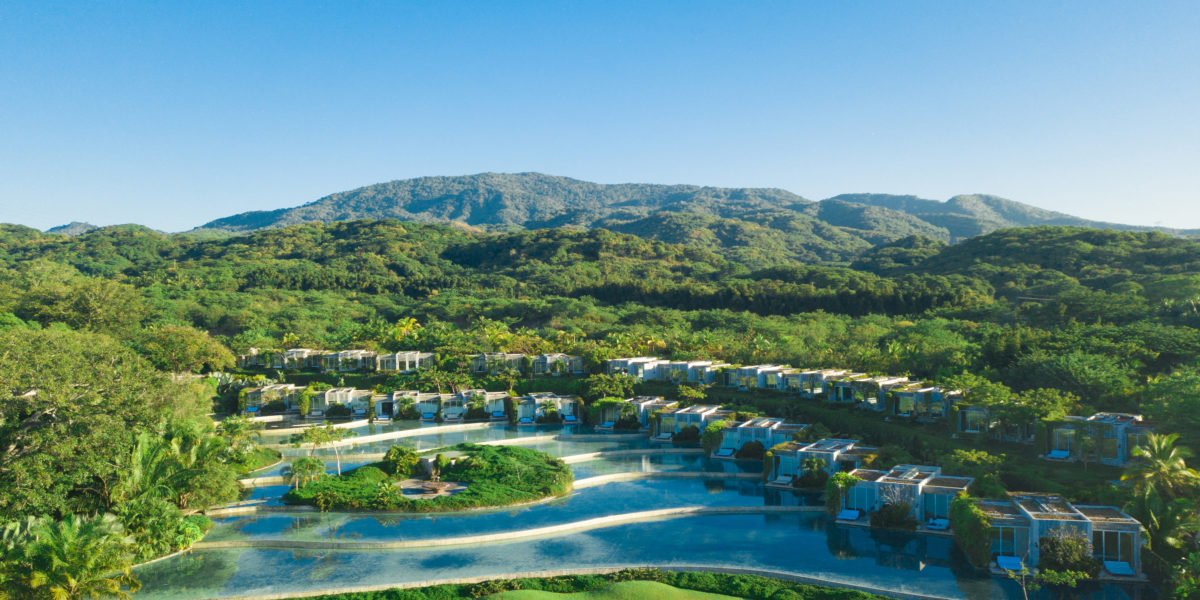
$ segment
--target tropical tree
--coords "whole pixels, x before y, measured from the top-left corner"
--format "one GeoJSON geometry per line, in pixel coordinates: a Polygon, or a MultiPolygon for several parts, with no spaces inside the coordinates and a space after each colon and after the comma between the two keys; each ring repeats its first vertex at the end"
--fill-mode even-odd
{"type": "Polygon", "coordinates": [[[226,418],[217,424],[217,433],[226,440],[235,457],[239,458],[253,450],[253,441],[259,437],[259,431],[263,428],[262,424],[244,416],[235,415],[226,418]]]}
{"type": "Polygon", "coordinates": [[[1131,481],[1142,495],[1157,493],[1168,499],[1180,497],[1200,482],[1200,474],[1187,466],[1186,459],[1194,455],[1189,448],[1175,445],[1179,434],[1161,434],[1149,433],[1144,442],[1133,449],[1131,454],[1140,460],[1131,462],[1122,476],[1122,481],[1131,481]]]}
{"type": "Polygon", "coordinates": [[[293,441],[298,448],[301,444],[310,444],[310,458],[314,455],[317,449],[330,444],[334,450],[337,463],[337,475],[341,474],[340,452],[338,442],[356,435],[356,433],[350,430],[336,427],[330,423],[322,426],[316,426],[308,428],[293,441]]]}
{"type": "Polygon", "coordinates": [[[32,529],[34,540],[25,547],[24,553],[30,569],[27,575],[30,588],[41,591],[55,600],[72,600],[114,598],[127,599],[141,586],[131,573],[133,555],[130,548],[134,540],[125,534],[124,528],[115,516],[107,514],[93,517],[71,515],[60,521],[44,521],[32,529]]]}
{"type": "Polygon", "coordinates": [[[300,457],[293,461],[282,469],[281,473],[287,480],[290,485],[295,488],[301,488],[309,482],[324,474],[325,468],[324,463],[318,459],[310,457],[300,457]]]}

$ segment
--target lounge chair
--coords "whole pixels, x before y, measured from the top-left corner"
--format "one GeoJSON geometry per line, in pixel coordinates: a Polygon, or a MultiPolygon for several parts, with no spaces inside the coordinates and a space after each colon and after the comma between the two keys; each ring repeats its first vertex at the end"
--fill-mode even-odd
{"type": "Polygon", "coordinates": [[[1055,450],[1046,454],[1045,457],[1049,459],[1056,460],[1067,460],[1070,456],[1070,452],[1066,450],[1055,450]]]}
{"type": "Polygon", "coordinates": [[[533,422],[531,418],[527,417],[523,417],[519,419],[519,423],[524,424],[532,424],[533,422]]]}
{"type": "Polygon", "coordinates": [[[1003,556],[997,556],[996,561],[999,568],[1006,571],[1020,571],[1024,569],[1024,566],[1020,558],[1015,556],[1003,556]]]}
{"type": "Polygon", "coordinates": [[[837,520],[852,521],[857,521],[861,515],[860,511],[856,509],[844,509],[837,514],[836,518],[837,520]]]}
{"type": "Polygon", "coordinates": [[[926,524],[926,529],[942,531],[949,529],[949,520],[941,518],[931,518],[926,524]]]}
{"type": "Polygon", "coordinates": [[[494,411],[492,414],[492,418],[501,419],[505,417],[505,413],[502,411],[494,411]]]}
{"type": "Polygon", "coordinates": [[[421,420],[435,420],[436,418],[436,414],[434,413],[423,413],[421,418],[423,419],[421,420]]]}
{"type": "Polygon", "coordinates": [[[1133,569],[1130,564],[1122,561],[1103,561],[1104,568],[1110,575],[1132,577],[1136,575],[1136,573],[1133,569]]]}
{"type": "Polygon", "coordinates": [[[577,422],[577,418],[573,415],[568,415],[563,418],[564,423],[572,423],[577,422]]]}
{"type": "Polygon", "coordinates": [[[735,450],[731,448],[719,448],[714,454],[714,456],[719,457],[729,457],[735,455],[735,450]]]}
{"type": "Polygon", "coordinates": [[[613,429],[615,425],[616,424],[612,421],[606,421],[597,428],[600,429],[613,429]]]}

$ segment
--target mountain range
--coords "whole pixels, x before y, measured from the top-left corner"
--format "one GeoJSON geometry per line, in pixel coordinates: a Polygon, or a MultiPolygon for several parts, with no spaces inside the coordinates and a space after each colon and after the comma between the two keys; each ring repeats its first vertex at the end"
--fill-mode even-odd
{"type": "MultiPolygon", "coordinates": [[[[484,173],[465,176],[429,177],[392,181],[336,193],[297,207],[247,212],[212,221],[192,231],[191,235],[220,236],[306,223],[389,218],[409,221],[450,223],[470,229],[491,231],[564,227],[603,228],[650,239],[719,249],[748,264],[769,264],[781,257],[810,262],[847,262],[874,246],[917,235],[950,244],[1002,228],[1047,225],[1073,226],[1136,231],[1155,230],[1178,236],[1200,236],[1200,230],[1176,230],[1092,221],[989,195],[962,195],[941,201],[910,196],[879,194],[844,194],[816,202],[778,188],[724,188],[683,185],[629,184],[601,184],[537,173],[484,173]]],[[[55,229],[68,234],[85,231],[85,224],[74,224],[55,229]]]]}

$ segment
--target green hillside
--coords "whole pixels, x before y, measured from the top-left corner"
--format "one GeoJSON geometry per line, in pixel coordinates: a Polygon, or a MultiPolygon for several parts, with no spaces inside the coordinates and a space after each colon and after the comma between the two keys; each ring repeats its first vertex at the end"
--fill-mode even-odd
{"type": "MultiPolygon", "coordinates": [[[[846,194],[815,203],[780,189],[703,187],[683,185],[601,184],[536,173],[503,174],[488,173],[457,177],[427,177],[383,183],[330,195],[299,207],[244,213],[212,221],[196,230],[212,237],[216,231],[242,233],[305,223],[387,218],[426,223],[449,223],[474,230],[498,232],[520,229],[559,228],[604,228],[645,238],[719,250],[755,268],[792,260],[812,263],[847,264],[871,247],[915,235],[953,243],[1000,229],[1041,225],[1063,225],[1125,230],[1147,230],[1151,228],[1094,222],[987,195],[956,196],[945,202],[902,196],[875,194],[846,194]]],[[[1195,231],[1163,230],[1174,235],[1196,235],[1195,231]]]]}

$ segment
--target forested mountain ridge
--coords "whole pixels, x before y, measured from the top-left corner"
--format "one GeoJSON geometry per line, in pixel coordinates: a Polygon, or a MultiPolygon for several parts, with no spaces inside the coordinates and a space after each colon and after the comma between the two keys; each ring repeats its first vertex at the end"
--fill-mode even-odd
{"type": "MultiPolygon", "coordinates": [[[[244,213],[212,221],[198,229],[241,233],[302,223],[382,218],[422,222],[456,222],[489,231],[562,227],[602,227],[650,239],[710,247],[715,244],[763,267],[778,263],[780,258],[846,264],[869,247],[916,235],[953,243],[1003,228],[1043,225],[1063,225],[1137,231],[1156,229],[1091,221],[991,196],[962,194],[944,202],[913,197],[876,194],[848,194],[814,202],[780,189],[699,187],[685,185],[601,184],[536,173],[503,174],[485,173],[458,177],[427,177],[383,183],[337,193],[298,207],[244,213]]],[[[1161,230],[1174,235],[1199,235],[1200,230],[1161,230]]]]}

